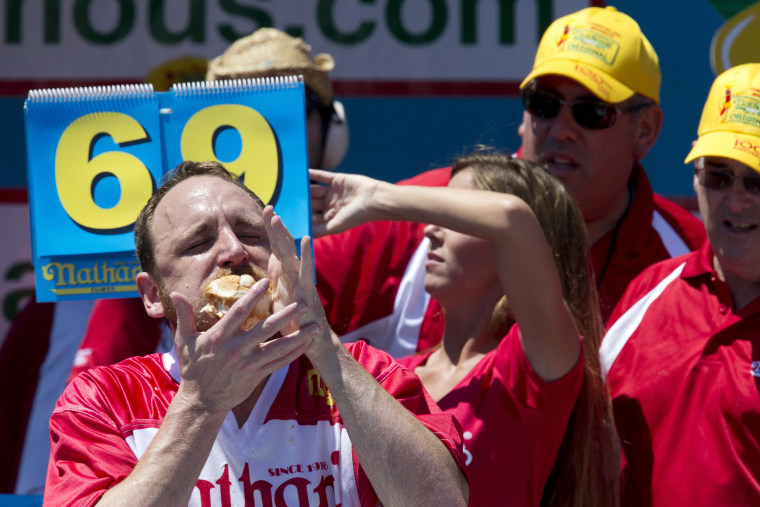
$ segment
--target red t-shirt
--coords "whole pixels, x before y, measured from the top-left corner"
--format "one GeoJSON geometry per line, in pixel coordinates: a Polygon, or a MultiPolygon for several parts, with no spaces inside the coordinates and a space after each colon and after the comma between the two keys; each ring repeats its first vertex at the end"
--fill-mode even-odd
{"type": "MultiPolygon", "coordinates": [[[[540,504],[544,487],[552,469],[572,411],[580,391],[584,373],[583,353],[571,370],[563,377],[552,382],[545,382],[537,376],[523,351],[518,333],[518,326],[513,326],[507,336],[501,340],[497,348],[482,358],[452,391],[438,401],[439,408],[456,418],[462,426],[464,437],[464,450],[471,489],[471,505],[476,506],[536,506],[540,504]]],[[[400,359],[400,363],[412,369],[426,362],[431,353],[427,353],[400,359]]]]}
{"type": "MultiPolygon", "coordinates": [[[[231,411],[224,421],[192,494],[190,505],[209,506],[253,505],[256,495],[266,505],[351,505],[374,506],[379,502],[353,450],[350,439],[328,390],[306,357],[302,357],[271,375],[246,423],[240,429],[231,411]]],[[[153,439],[179,387],[179,370],[175,354],[171,353],[129,359],[117,365],[96,368],[82,374],[69,385],[59,400],[50,421],[51,453],[44,499],[55,505],[94,505],[108,489],[128,476],[153,439]]],[[[359,342],[347,347],[357,361],[375,377],[381,385],[438,437],[464,469],[460,431],[452,416],[440,412],[415,376],[384,353],[359,342]]]]}

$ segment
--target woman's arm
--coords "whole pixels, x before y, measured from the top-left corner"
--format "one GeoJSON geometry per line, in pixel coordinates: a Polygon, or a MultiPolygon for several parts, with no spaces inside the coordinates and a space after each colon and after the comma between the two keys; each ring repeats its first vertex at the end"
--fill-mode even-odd
{"type": "Polygon", "coordinates": [[[554,380],[568,372],[577,361],[580,354],[580,345],[575,321],[563,298],[561,284],[554,259],[538,221],[526,203],[514,195],[470,189],[397,186],[362,176],[310,171],[311,179],[328,185],[312,190],[312,207],[315,232],[332,233],[373,220],[402,220],[433,224],[487,240],[493,245],[499,279],[514,316],[520,327],[523,348],[536,373],[545,380],[554,380]]]}

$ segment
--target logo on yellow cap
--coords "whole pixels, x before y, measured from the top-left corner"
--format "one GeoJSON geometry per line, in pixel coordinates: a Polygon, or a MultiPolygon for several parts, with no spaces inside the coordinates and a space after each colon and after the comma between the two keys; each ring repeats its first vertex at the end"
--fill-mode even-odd
{"type": "Polygon", "coordinates": [[[557,43],[558,47],[562,45],[568,38],[570,28],[569,25],[565,25],[564,29],[557,43]]]}
{"type": "Polygon", "coordinates": [[[719,114],[722,118],[729,107],[730,109],[731,101],[731,90],[730,85],[726,86],[725,97],[725,99],[721,107],[721,109],[719,114]]]}
{"type": "Polygon", "coordinates": [[[656,53],[636,22],[628,16],[609,6],[604,8],[590,7],[555,20],[541,38],[532,70],[521,83],[521,89],[537,78],[549,75],[565,76],[578,82],[602,100],[613,103],[619,103],[638,93],[659,103],[660,74],[659,63],[656,53]],[[607,85],[601,89],[597,84],[599,75],[607,85]],[[586,70],[582,76],[578,71],[579,67],[586,70]]]}
{"type": "MultiPolygon", "coordinates": [[[[732,123],[737,123],[760,129],[760,98],[744,95],[735,95],[726,99],[730,102],[724,109],[725,112],[722,112],[722,121],[732,123]]],[[[726,93],[731,93],[730,88],[728,88],[726,93]]]]}

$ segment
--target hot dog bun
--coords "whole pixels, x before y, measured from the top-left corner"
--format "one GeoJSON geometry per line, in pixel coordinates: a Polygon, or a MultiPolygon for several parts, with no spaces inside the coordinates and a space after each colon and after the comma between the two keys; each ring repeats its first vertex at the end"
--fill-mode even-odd
{"type": "MultiPolygon", "coordinates": [[[[232,305],[252,287],[256,280],[250,275],[229,275],[218,278],[210,282],[205,289],[205,296],[208,302],[201,310],[215,315],[220,318],[224,316],[232,305]]],[[[266,293],[253,309],[244,322],[243,329],[249,329],[271,314],[272,292],[269,288],[266,293]]]]}

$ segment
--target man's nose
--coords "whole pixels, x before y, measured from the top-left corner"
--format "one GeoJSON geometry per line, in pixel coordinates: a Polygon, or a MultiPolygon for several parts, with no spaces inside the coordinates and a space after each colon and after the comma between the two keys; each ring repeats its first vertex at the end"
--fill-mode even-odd
{"type": "Polygon", "coordinates": [[[547,121],[551,121],[550,133],[553,138],[563,141],[576,141],[580,127],[575,120],[572,114],[572,107],[566,104],[562,104],[556,117],[547,121]]]}
{"type": "Polygon", "coordinates": [[[218,263],[219,267],[231,267],[243,264],[248,261],[248,253],[243,244],[234,232],[230,230],[225,230],[220,236],[219,242],[218,263]]]}

